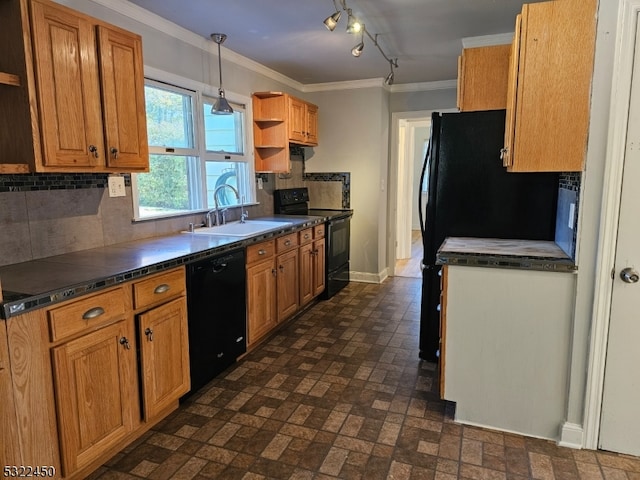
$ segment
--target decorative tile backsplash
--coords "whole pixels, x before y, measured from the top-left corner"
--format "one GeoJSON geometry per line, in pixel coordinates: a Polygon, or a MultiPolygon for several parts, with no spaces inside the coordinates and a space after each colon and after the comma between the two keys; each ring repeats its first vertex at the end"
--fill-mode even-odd
{"type": "MultiPolygon", "coordinates": [[[[92,174],[68,173],[33,173],[31,174],[6,174],[0,175],[0,192],[18,192],[48,190],[68,190],[90,188],[106,188],[109,174],[101,173],[92,174]]],[[[124,175],[126,187],[131,185],[131,178],[128,174],[124,175]]]]}

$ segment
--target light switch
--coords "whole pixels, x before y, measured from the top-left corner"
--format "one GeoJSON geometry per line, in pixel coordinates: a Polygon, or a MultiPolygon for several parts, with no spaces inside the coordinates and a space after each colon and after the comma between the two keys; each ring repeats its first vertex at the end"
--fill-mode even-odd
{"type": "Polygon", "coordinates": [[[125,185],[124,177],[119,175],[111,175],[108,177],[108,181],[109,197],[122,197],[126,196],[125,185]]]}

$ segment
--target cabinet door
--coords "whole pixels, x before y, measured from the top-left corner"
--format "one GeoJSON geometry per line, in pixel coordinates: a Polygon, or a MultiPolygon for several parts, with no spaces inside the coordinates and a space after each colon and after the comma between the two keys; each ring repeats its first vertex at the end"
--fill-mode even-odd
{"type": "Polygon", "coordinates": [[[86,19],[74,15],[64,8],[51,3],[44,3],[34,0],[32,6],[33,45],[42,135],[43,162],[45,167],[95,167],[104,163],[104,142],[94,25],[86,19]]]}
{"type": "Polygon", "coordinates": [[[513,146],[515,131],[516,103],[517,99],[516,97],[520,52],[521,15],[519,13],[516,18],[515,28],[513,42],[511,48],[509,70],[508,74],[507,95],[505,130],[504,147],[501,152],[501,157],[503,162],[503,166],[507,167],[512,164],[513,152],[513,146]]]}
{"type": "Polygon", "coordinates": [[[87,465],[108,449],[114,446],[133,430],[138,407],[135,342],[127,322],[122,320],[53,349],[53,363],[62,463],[65,476],[87,465]]]}
{"type": "Polygon", "coordinates": [[[325,239],[323,238],[318,240],[314,241],[314,249],[313,253],[314,265],[313,271],[314,279],[314,297],[318,295],[324,291],[326,286],[325,283],[326,256],[325,247],[325,239]]]}
{"type": "Polygon", "coordinates": [[[297,311],[299,303],[299,292],[298,273],[299,269],[298,256],[298,248],[277,256],[277,300],[278,322],[283,321],[297,311]]]}
{"type": "Polygon", "coordinates": [[[313,299],[314,295],[314,276],[313,271],[314,265],[313,244],[309,243],[301,246],[299,250],[300,273],[299,280],[300,290],[299,288],[300,301],[300,305],[303,306],[313,299]]]}
{"type": "Polygon", "coordinates": [[[306,141],[309,145],[314,146],[318,146],[318,107],[311,104],[307,104],[306,108],[307,114],[306,113],[307,121],[307,130],[306,141]]]}
{"type": "Polygon", "coordinates": [[[479,111],[503,109],[506,107],[507,88],[509,64],[510,45],[497,45],[464,49],[459,61],[458,92],[458,108],[462,111],[479,111]]]}
{"type": "Polygon", "coordinates": [[[178,401],[179,397],[188,392],[190,387],[186,298],[181,297],[139,315],[138,322],[140,344],[144,416],[145,420],[149,420],[165,409],[178,401]]]}
{"type": "Polygon", "coordinates": [[[17,417],[15,407],[12,382],[9,361],[9,356],[6,326],[6,321],[1,321],[0,324],[0,465],[4,466],[18,463],[17,461],[20,457],[17,417]]]}
{"type": "Polygon", "coordinates": [[[293,97],[288,97],[288,101],[289,139],[291,142],[302,143],[306,143],[306,120],[305,103],[293,97]]]}
{"type": "Polygon", "coordinates": [[[144,81],[141,40],[139,36],[113,28],[99,26],[98,31],[100,54],[101,79],[104,105],[104,128],[106,137],[107,159],[106,163],[107,167],[148,170],[148,147],[144,95],[144,81]]]}
{"type": "Polygon", "coordinates": [[[248,343],[253,344],[265,335],[277,325],[276,316],[276,281],[273,257],[269,260],[252,265],[247,270],[247,294],[248,316],[248,343]]]}

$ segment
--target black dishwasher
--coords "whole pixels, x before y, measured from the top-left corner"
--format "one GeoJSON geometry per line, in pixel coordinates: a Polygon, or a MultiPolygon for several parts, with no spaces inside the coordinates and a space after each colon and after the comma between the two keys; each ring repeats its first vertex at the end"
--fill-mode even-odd
{"type": "Polygon", "coordinates": [[[191,393],[195,392],[236,361],[237,357],[246,352],[246,278],[244,250],[236,250],[192,263],[187,265],[187,294],[190,366],[191,374],[191,393]]]}

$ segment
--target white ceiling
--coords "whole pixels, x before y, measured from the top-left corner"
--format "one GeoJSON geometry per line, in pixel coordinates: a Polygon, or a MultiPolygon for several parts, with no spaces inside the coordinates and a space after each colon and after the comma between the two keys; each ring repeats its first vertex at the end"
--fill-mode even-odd
{"type": "MultiPolygon", "coordinates": [[[[347,13],[343,13],[337,28],[331,33],[323,24],[323,20],[335,11],[333,0],[235,0],[224,2],[217,0],[129,0],[129,1],[208,39],[211,33],[224,33],[228,35],[224,47],[303,84],[349,81],[387,77],[390,66],[370,40],[365,37],[365,47],[360,58],[351,56],[351,50],[360,40],[359,36],[346,34],[347,13]]],[[[513,32],[515,18],[524,2],[520,0],[346,0],[347,5],[373,35],[378,34],[378,42],[389,58],[397,58],[398,66],[395,73],[395,84],[419,83],[451,80],[457,78],[457,58],[463,46],[462,38],[492,36],[513,32]]],[[[488,38],[489,43],[503,43],[492,38],[488,38]]]]}

